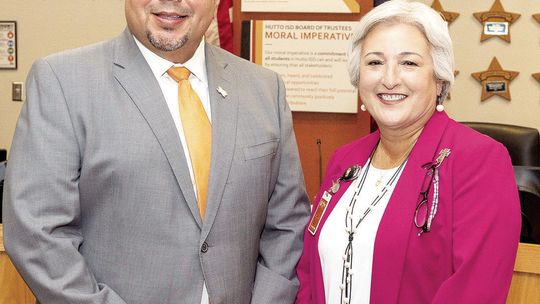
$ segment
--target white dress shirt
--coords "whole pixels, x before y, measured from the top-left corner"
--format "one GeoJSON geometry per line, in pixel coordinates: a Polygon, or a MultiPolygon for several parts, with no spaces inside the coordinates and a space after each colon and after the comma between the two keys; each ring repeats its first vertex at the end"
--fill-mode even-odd
{"type": "MultiPolygon", "coordinates": [[[[334,304],[341,303],[341,291],[340,287],[342,279],[343,258],[348,242],[348,234],[345,229],[346,208],[351,201],[366,167],[360,173],[358,178],[354,180],[340,199],[328,217],[321,231],[318,246],[326,300],[326,304],[334,304]]],[[[358,227],[352,243],[354,254],[353,262],[351,267],[354,273],[354,277],[351,298],[351,303],[358,304],[364,303],[369,304],[374,244],[378,228],[384,212],[402,171],[396,176],[396,180],[383,197],[364,219],[358,227]]],[[[379,169],[370,165],[368,173],[354,209],[353,222],[354,227],[361,216],[374,200],[398,168],[388,169],[379,169]],[[380,183],[376,187],[378,179],[380,183]]]]}
{"type": "MultiPolygon", "coordinates": [[[[178,83],[167,74],[167,70],[173,66],[183,66],[190,70],[191,74],[189,78],[190,83],[194,90],[198,95],[211,123],[211,116],[210,101],[208,87],[208,80],[206,70],[205,54],[204,39],[203,39],[192,57],[183,64],[175,64],[159,56],[147,48],[134,37],[138,47],[149,65],[160,86],[179,135],[189,169],[194,192],[196,194],[196,183],[194,177],[193,170],[183,129],[179,112],[178,95],[178,83]]],[[[209,304],[209,299],[205,283],[203,283],[203,290],[201,300],[201,304],[209,304]]],[[[188,276],[191,274],[184,274],[188,276]]]]}

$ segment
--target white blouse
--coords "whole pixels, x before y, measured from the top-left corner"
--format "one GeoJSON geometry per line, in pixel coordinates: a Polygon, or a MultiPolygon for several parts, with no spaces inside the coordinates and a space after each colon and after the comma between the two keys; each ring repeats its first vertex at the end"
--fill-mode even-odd
{"type": "MultiPolygon", "coordinates": [[[[348,207],[358,186],[366,168],[363,168],[359,175],[348,188],[332,211],[321,230],[318,246],[322,271],[326,300],[327,304],[341,303],[341,291],[344,256],[348,241],[348,233],[345,226],[345,220],[348,207]]],[[[374,244],[377,230],[386,207],[401,174],[402,170],[398,174],[395,181],[382,198],[366,217],[358,227],[352,243],[354,258],[351,267],[353,274],[351,297],[350,303],[369,303],[370,297],[371,280],[374,244]]],[[[381,191],[399,167],[388,169],[378,169],[370,165],[365,181],[356,203],[353,214],[353,227],[357,224],[359,219],[381,191]]]]}

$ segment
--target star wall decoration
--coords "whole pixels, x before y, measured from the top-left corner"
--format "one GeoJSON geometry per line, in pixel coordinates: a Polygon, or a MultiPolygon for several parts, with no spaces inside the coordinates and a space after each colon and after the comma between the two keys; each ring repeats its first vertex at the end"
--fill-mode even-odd
{"type": "Polygon", "coordinates": [[[531,75],[534,77],[540,84],[540,73],[535,73],[531,75]]]}
{"type": "Polygon", "coordinates": [[[509,28],[511,24],[515,22],[520,16],[520,14],[508,12],[505,11],[502,5],[500,0],[495,0],[495,1],[489,11],[473,13],[474,17],[483,25],[483,29],[480,40],[481,42],[494,37],[497,37],[507,42],[510,42],[510,32],[509,28]]]}
{"type": "Polygon", "coordinates": [[[434,10],[440,13],[448,24],[449,25],[460,15],[459,13],[446,11],[443,9],[441,4],[439,0],[434,0],[433,4],[431,6],[434,10]]]}
{"type": "Polygon", "coordinates": [[[493,57],[488,70],[479,72],[472,73],[471,76],[481,83],[482,89],[481,101],[484,101],[489,98],[496,95],[500,96],[510,101],[511,100],[509,84],[520,72],[513,71],[503,70],[496,57],[493,57]]]}
{"type": "MultiPolygon", "coordinates": [[[[449,100],[451,100],[451,95],[450,91],[447,95],[446,99],[449,100]]],[[[454,73],[454,77],[456,77],[459,73],[460,71],[459,70],[455,70],[454,73]]]]}
{"type": "Polygon", "coordinates": [[[540,13],[536,14],[533,14],[533,18],[538,22],[540,23],[540,13]]]}

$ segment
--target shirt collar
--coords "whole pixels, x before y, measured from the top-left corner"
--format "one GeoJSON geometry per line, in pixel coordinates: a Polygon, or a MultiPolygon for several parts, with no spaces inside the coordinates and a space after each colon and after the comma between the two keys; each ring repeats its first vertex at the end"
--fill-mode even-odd
{"type": "Polygon", "coordinates": [[[194,54],[190,59],[183,64],[176,64],[159,56],[147,48],[133,36],[133,37],[143,56],[149,65],[155,77],[158,78],[166,74],[166,71],[173,66],[183,66],[189,69],[193,75],[206,85],[208,85],[205,61],[205,41],[204,36],[194,54]]]}

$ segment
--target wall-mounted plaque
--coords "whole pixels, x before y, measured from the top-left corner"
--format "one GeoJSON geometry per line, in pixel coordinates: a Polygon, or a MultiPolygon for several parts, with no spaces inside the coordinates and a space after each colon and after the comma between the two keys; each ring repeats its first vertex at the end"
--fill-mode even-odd
{"type": "Polygon", "coordinates": [[[17,69],[17,44],[16,25],[16,21],[0,21],[0,69],[17,69]]]}
{"type": "Polygon", "coordinates": [[[434,0],[433,4],[431,6],[434,10],[440,13],[448,24],[449,25],[460,15],[459,13],[446,11],[443,9],[442,5],[439,0],[434,0]]]}
{"type": "Polygon", "coordinates": [[[534,14],[533,17],[536,21],[540,23],[540,13],[536,14],[534,14]]]}
{"type": "Polygon", "coordinates": [[[241,0],[241,12],[292,12],[315,13],[360,13],[360,0],[323,0],[325,1],[317,0],[318,1],[310,0],[241,0]]]}
{"type": "Polygon", "coordinates": [[[540,73],[535,73],[531,75],[534,77],[540,84],[540,73]]]}
{"type": "Polygon", "coordinates": [[[250,49],[249,60],[275,71],[281,75],[285,83],[288,103],[293,111],[320,112],[353,113],[357,112],[358,97],[356,88],[351,85],[348,74],[346,53],[355,22],[327,21],[271,21],[253,20],[250,25],[250,49]]]}
{"type": "Polygon", "coordinates": [[[519,74],[519,72],[513,71],[503,70],[496,57],[495,56],[492,60],[488,70],[474,73],[470,75],[482,84],[482,90],[481,101],[484,101],[489,98],[496,95],[500,96],[508,100],[511,100],[510,90],[509,85],[512,80],[519,74]]]}
{"type": "Polygon", "coordinates": [[[495,0],[495,1],[489,11],[482,12],[478,12],[473,14],[476,19],[483,25],[483,28],[480,41],[484,41],[493,37],[497,37],[507,42],[510,42],[510,31],[509,26],[513,23],[520,17],[520,14],[508,12],[505,11],[500,0],[495,0]]]}

